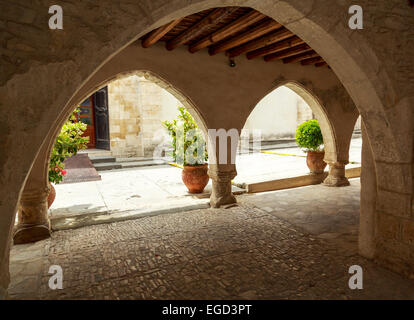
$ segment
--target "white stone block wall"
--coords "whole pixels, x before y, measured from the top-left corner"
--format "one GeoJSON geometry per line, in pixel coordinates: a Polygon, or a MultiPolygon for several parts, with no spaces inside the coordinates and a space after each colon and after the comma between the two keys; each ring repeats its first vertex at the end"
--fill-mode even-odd
{"type": "Polygon", "coordinates": [[[111,82],[108,86],[109,119],[110,129],[111,151],[112,155],[116,157],[152,157],[154,148],[158,145],[168,140],[168,135],[160,121],[176,119],[177,113],[177,108],[182,104],[168,92],[157,85],[137,75],[131,75],[111,82]]]}

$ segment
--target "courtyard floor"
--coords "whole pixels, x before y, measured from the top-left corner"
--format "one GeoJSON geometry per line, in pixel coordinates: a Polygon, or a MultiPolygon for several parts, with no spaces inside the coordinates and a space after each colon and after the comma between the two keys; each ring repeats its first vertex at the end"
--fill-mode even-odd
{"type": "Polygon", "coordinates": [[[11,299],[261,299],[414,299],[414,281],[406,279],[357,255],[357,235],[359,215],[359,179],[352,179],[350,187],[331,188],[320,185],[253,195],[247,194],[238,196],[238,205],[224,209],[205,209],[161,215],[116,223],[96,225],[77,229],[54,232],[51,238],[34,244],[13,246],[10,267],[12,280],[9,293],[11,299]],[[364,268],[363,290],[352,290],[348,288],[349,267],[356,264],[364,268]],[[47,286],[50,277],[48,273],[50,265],[60,265],[63,271],[63,290],[52,290],[47,286]]]}
{"type": "MultiPolygon", "coordinates": [[[[139,217],[158,214],[208,208],[209,196],[211,189],[211,180],[205,190],[204,194],[195,196],[188,193],[186,188],[181,179],[181,169],[167,165],[106,171],[99,172],[103,180],[97,181],[55,185],[57,196],[50,210],[52,226],[53,230],[62,230],[96,224],[127,220],[139,217]]],[[[237,155],[237,170],[238,174],[234,180],[235,185],[240,185],[305,175],[309,172],[304,157],[290,156],[256,152],[256,153],[237,155]]],[[[350,151],[350,160],[358,163],[348,165],[347,168],[360,167],[362,138],[352,139],[350,151]]],[[[299,148],[285,148],[266,151],[288,154],[305,155],[299,148]]],[[[237,193],[244,191],[234,186],[233,191],[237,193]]]]}

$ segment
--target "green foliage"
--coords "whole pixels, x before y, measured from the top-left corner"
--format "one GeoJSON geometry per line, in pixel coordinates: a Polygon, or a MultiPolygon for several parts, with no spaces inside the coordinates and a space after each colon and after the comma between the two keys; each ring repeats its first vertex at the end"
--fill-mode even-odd
{"type": "Polygon", "coordinates": [[[323,144],[323,138],[321,130],[317,120],[310,120],[305,122],[298,126],[296,133],[296,142],[298,146],[305,149],[305,151],[324,151],[321,147],[323,144]]]}
{"type": "Polygon", "coordinates": [[[52,150],[49,165],[49,181],[57,184],[61,182],[66,172],[64,169],[64,161],[71,156],[76,155],[79,150],[85,149],[89,141],[89,137],[82,137],[82,135],[88,126],[81,122],[76,122],[76,114],[81,111],[77,108],[71,115],[68,120],[63,126],[56,140],[52,150]]]}
{"type": "Polygon", "coordinates": [[[178,118],[172,121],[163,121],[162,123],[167,130],[172,139],[171,144],[173,148],[172,154],[171,154],[175,162],[182,165],[202,165],[207,161],[208,157],[205,140],[201,131],[198,127],[195,121],[189,112],[183,106],[178,108],[179,113],[178,118]]]}

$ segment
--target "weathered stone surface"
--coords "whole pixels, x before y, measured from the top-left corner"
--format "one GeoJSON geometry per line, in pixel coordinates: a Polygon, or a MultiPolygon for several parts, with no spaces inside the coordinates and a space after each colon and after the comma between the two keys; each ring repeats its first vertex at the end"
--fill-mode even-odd
{"type": "Polygon", "coordinates": [[[340,162],[328,163],[329,165],[329,173],[328,177],[324,180],[323,184],[327,186],[334,187],[336,187],[349,186],[350,184],[348,180],[345,175],[345,166],[347,162],[348,161],[344,162],[340,162]]]}
{"type": "Polygon", "coordinates": [[[380,212],[384,212],[392,215],[401,217],[410,218],[411,214],[411,206],[412,196],[409,194],[403,194],[379,189],[378,192],[377,204],[377,208],[380,212]]]}
{"type": "MultiPolygon", "coordinates": [[[[117,1],[103,0],[97,3],[68,0],[64,4],[64,30],[54,31],[47,28],[49,1],[41,0],[29,4],[24,0],[9,1],[0,0],[2,11],[0,44],[3,49],[0,59],[0,109],[8,112],[0,112],[0,213],[0,263],[2,272],[8,261],[8,245],[12,232],[12,225],[23,185],[41,147],[52,143],[58,130],[73,107],[115,73],[109,66],[117,59],[119,64],[116,71],[131,71],[125,52],[131,49],[129,57],[141,63],[140,68],[155,72],[192,99],[208,128],[240,128],[257,101],[273,88],[290,81],[297,81],[304,87],[324,98],[341,83],[349,94],[363,118],[376,166],[375,170],[379,188],[413,196],[413,122],[412,102],[414,83],[414,67],[412,56],[414,49],[414,15],[406,2],[360,0],[358,4],[364,8],[364,30],[350,30],[348,23],[348,2],[325,0],[314,2],[290,0],[273,1],[195,0],[146,0],[133,2],[126,0],[117,1]],[[183,47],[168,53],[154,48],[139,59],[131,47],[121,51],[143,34],[174,19],[219,5],[248,5],[277,20],[299,36],[323,57],[333,70],[317,71],[308,68],[240,59],[236,68],[229,68],[224,56],[209,57],[204,51],[190,56],[183,47]],[[307,79],[313,84],[309,87],[302,81],[307,79]],[[93,79],[93,75],[102,70],[106,71],[93,79]]],[[[396,260],[394,266],[408,269],[414,265],[407,257],[400,256],[399,242],[375,245],[379,262],[396,260]]],[[[376,190],[370,187],[364,195],[372,199],[377,198],[376,190]]],[[[7,287],[7,277],[0,275],[0,286],[7,287]]]]}
{"type": "Polygon", "coordinates": [[[220,170],[220,166],[217,167],[210,165],[208,172],[208,174],[212,181],[212,193],[210,197],[210,203],[212,208],[218,208],[224,205],[232,204],[237,202],[236,198],[232,193],[232,179],[237,175],[237,171],[224,171],[220,170]]]}
{"type": "Polygon", "coordinates": [[[378,234],[382,237],[386,239],[401,240],[400,220],[394,216],[383,213],[378,213],[378,234]]]}
{"type": "Polygon", "coordinates": [[[36,190],[24,190],[23,194],[21,197],[18,214],[18,223],[15,227],[13,238],[15,244],[20,244],[38,241],[48,238],[50,235],[50,225],[48,215],[48,207],[47,198],[50,190],[49,186],[43,189],[40,188],[36,190]]]}
{"type": "Polygon", "coordinates": [[[402,225],[402,241],[412,246],[414,246],[414,222],[409,220],[403,220],[402,225]]]}
{"type": "MultiPolygon", "coordinates": [[[[11,294],[12,299],[30,298],[39,299],[414,299],[413,280],[408,280],[357,255],[358,206],[359,188],[357,180],[353,180],[350,188],[328,188],[321,186],[302,187],[299,193],[295,189],[255,195],[239,196],[240,206],[224,209],[209,209],[178,213],[54,233],[51,239],[39,242],[46,250],[42,255],[42,269],[38,271],[39,281],[37,289],[32,291],[33,275],[17,275],[11,283],[22,284],[27,277],[31,295],[19,291],[11,294]],[[360,265],[364,272],[364,290],[350,290],[348,286],[348,268],[355,264],[360,265]],[[60,265],[63,270],[63,290],[50,290],[48,286],[50,265],[60,265]],[[339,214],[335,212],[338,201],[343,209],[339,214]],[[269,213],[254,205],[270,207],[269,213]],[[326,197],[322,190],[326,190],[330,197],[326,197]],[[311,225],[319,226],[311,230],[311,225]]],[[[15,265],[13,257],[30,247],[14,246],[12,253],[12,271],[15,265]]],[[[30,266],[34,255],[29,255],[27,265],[30,266]]],[[[20,265],[25,261],[18,259],[20,265]]]]}

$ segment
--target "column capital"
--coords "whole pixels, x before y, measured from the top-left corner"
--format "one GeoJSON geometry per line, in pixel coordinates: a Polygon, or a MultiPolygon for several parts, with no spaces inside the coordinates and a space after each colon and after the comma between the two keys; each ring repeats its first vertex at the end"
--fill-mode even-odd
{"type": "Polygon", "coordinates": [[[349,164],[349,160],[338,160],[334,161],[324,160],[330,167],[336,167],[340,168],[345,166],[345,165],[349,164]]]}
{"type": "Polygon", "coordinates": [[[22,194],[20,199],[20,203],[30,204],[32,202],[38,202],[40,198],[42,200],[48,197],[50,190],[50,186],[48,185],[45,187],[36,189],[28,190],[24,190],[22,194]]]}
{"type": "Polygon", "coordinates": [[[236,170],[228,171],[220,171],[216,169],[210,169],[209,167],[208,173],[209,177],[214,180],[216,180],[222,182],[230,181],[235,177],[237,176],[237,172],[236,170]]]}

